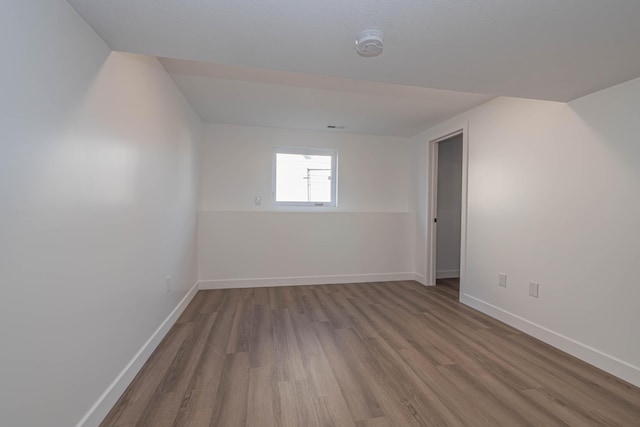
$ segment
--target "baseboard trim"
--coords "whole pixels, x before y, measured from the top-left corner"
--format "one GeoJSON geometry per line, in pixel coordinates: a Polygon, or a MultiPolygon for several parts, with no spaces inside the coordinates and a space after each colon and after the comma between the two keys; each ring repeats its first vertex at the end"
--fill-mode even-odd
{"type": "Polygon", "coordinates": [[[436,271],[436,279],[458,278],[460,277],[460,270],[443,270],[439,271],[436,271]]]}
{"type": "Polygon", "coordinates": [[[426,280],[425,276],[419,273],[414,273],[414,280],[418,282],[423,285],[427,286],[426,280]]]}
{"type": "Polygon", "coordinates": [[[199,288],[199,284],[195,283],[187,293],[167,317],[144,344],[137,353],[78,423],[75,427],[92,427],[97,426],[101,423],[135,377],[167,333],[177,320],[196,294],[199,288]]]}
{"type": "Polygon", "coordinates": [[[640,388],[640,368],[573,339],[551,330],[510,312],[465,293],[459,298],[462,303],[499,320],[542,341],[576,357],[619,378],[640,388]]]}
{"type": "Polygon", "coordinates": [[[416,275],[412,272],[408,273],[363,274],[347,275],[310,276],[296,277],[285,277],[263,278],[239,279],[203,280],[199,281],[199,285],[201,290],[245,288],[272,287],[307,285],[335,284],[350,283],[377,282],[394,281],[415,280],[416,275]]]}

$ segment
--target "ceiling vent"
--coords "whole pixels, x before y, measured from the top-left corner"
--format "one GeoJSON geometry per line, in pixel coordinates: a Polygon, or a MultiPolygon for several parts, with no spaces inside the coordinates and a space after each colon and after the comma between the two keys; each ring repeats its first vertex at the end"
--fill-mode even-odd
{"type": "Polygon", "coordinates": [[[356,39],[356,49],[359,55],[365,57],[374,57],[380,55],[383,50],[383,32],[378,30],[372,29],[368,30],[365,30],[359,33],[356,39]]]}

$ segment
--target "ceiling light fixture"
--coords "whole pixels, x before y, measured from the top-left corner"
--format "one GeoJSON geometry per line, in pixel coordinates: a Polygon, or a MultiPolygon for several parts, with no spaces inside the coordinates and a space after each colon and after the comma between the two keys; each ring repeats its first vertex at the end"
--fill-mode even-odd
{"type": "Polygon", "coordinates": [[[383,49],[383,39],[384,35],[382,31],[374,29],[368,29],[370,30],[365,30],[359,33],[355,41],[356,45],[356,50],[360,56],[367,57],[374,57],[380,55],[383,49]]]}

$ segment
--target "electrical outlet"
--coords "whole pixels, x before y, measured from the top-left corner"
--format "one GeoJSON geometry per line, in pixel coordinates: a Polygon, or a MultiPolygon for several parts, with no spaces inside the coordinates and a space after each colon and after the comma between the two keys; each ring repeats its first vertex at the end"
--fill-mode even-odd
{"type": "Polygon", "coordinates": [[[261,196],[255,196],[254,201],[255,206],[261,206],[262,200],[261,196]]]}
{"type": "Polygon", "coordinates": [[[507,275],[503,273],[499,273],[498,276],[498,286],[502,287],[506,287],[507,285],[507,275]]]}
{"type": "Polygon", "coordinates": [[[539,283],[535,282],[529,282],[529,296],[537,298],[539,297],[539,283]]]}
{"type": "Polygon", "coordinates": [[[166,276],[166,291],[168,294],[171,290],[171,276],[166,276]]]}

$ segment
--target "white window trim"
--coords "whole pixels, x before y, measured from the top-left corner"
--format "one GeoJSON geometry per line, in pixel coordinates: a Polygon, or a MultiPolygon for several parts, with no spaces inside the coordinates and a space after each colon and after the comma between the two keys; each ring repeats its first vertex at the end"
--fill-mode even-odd
{"type": "Polygon", "coordinates": [[[286,147],[279,146],[272,149],[272,205],[277,206],[304,207],[313,207],[317,208],[328,207],[337,207],[337,181],[338,177],[337,164],[337,149],[286,147]],[[316,155],[331,156],[331,167],[332,171],[331,182],[331,202],[298,202],[276,201],[276,172],[277,154],[287,154],[316,155]]]}

